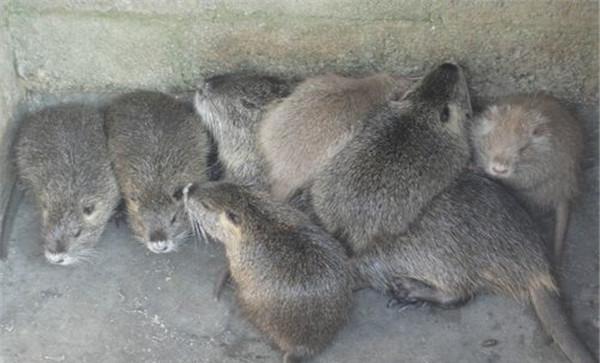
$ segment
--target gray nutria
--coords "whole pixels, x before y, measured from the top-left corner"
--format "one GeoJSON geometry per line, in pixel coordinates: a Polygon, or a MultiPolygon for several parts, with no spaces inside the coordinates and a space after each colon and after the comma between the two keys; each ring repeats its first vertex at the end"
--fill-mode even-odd
{"type": "Polygon", "coordinates": [[[190,235],[191,231],[184,213],[182,194],[183,187],[193,180],[208,180],[206,171],[208,148],[207,135],[191,104],[187,104],[163,93],[147,91],[136,91],[116,98],[107,107],[105,111],[109,150],[115,171],[126,206],[128,221],[137,239],[143,242],[149,250],[155,253],[166,253],[177,249],[178,245],[190,235]]]}
{"type": "Polygon", "coordinates": [[[488,292],[510,296],[520,301],[531,301],[544,327],[572,362],[596,362],[593,357],[575,335],[556,295],[557,290],[544,249],[543,240],[530,216],[510,193],[494,181],[475,174],[465,174],[428,204],[419,219],[412,224],[404,235],[383,235],[367,250],[355,257],[356,279],[363,286],[369,286],[390,294],[401,301],[427,301],[444,305],[456,305],[481,292],[488,292]]]}
{"type": "Polygon", "coordinates": [[[261,331],[272,339],[285,354],[283,362],[293,362],[320,352],[334,337],[347,320],[352,303],[352,284],[348,261],[342,246],[320,228],[310,222],[304,214],[282,203],[269,200],[266,194],[251,193],[247,188],[226,182],[221,182],[199,187],[195,184],[184,190],[186,207],[194,225],[200,230],[223,242],[232,279],[236,285],[237,299],[245,316],[261,331]]]}
{"type": "Polygon", "coordinates": [[[198,85],[194,101],[194,105],[204,124],[210,132],[218,145],[219,160],[224,169],[224,178],[231,181],[263,190],[268,189],[264,158],[260,155],[257,144],[257,127],[263,116],[264,112],[272,102],[289,95],[294,85],[294,81],[289,81],[272,76],[252,73],[230,73],[207,78],[198,85]]]}
{"type": "Polygon", "coordinates": [[[358,79],[349,78],[331,74],[314,77],[301,82],[290,96],[284,99],[269,110],[259,128],[259,145],[267,161],[272,194],[277,200],[286,200],[299,188],[312,179],[329,159],[348,142],[359,128],[366,114],[376,106],[391,100],[401,98],[407,91],[411,82],[407,77],[393,76],[381,73],[358,79]]]}
{"type": "Polygon", "coordinates": [[[118,185],[111,166],[104,133],[102,115],[92,107],[76,104],[65,104],[46,108],[28,115],[23,120],[16,139],[14,151],[18,177],[34,201],[41,217],[41,230],[45,256],[49,262],[61,265],[70,265],[87,259],[93,254],[93,250],[120,200],[118,185]]]}
{"type": "Polygon", "coordinates": [[[403,233],[412,221],[416,219],[424,206],[456,178],[469,161],[470,155],[465,123],[471,112],[471,104],[466,80],[460,67],[446,62],[434,69],[400,102],[393,102],[379,107],[368,115],[360,130],[330,161],[317,176],[310,191],[315,213],[326,229],[348,244],[349,250],[357,252],[368,246],[377,235],[403,233]]]}
{"type": "Polygon", "coordinates": [[[555,209],[554,258],[560,259],[569,218],[569,204],[578,193],[580,186],[580,172],[583,149],[583,139],[581,123],[555,98],[546,94],[527,95],[506,97],[488,108],[477,118],[472,129],[472,140],[475,150],[475,161],[488,174],[510,187],[531,206],[555,209]]]}

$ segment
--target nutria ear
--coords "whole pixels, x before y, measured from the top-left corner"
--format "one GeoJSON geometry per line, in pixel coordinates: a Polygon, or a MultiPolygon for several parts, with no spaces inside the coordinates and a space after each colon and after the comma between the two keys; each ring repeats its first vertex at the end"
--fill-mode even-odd
{"type": "Polygon", "coordinates": [[[227,210],[225,213],[226,218],[233,224],[236,226],[238,226],[241,224],[241,220],[240,216],[236,213],[231,211],[232,210],[227,210]]]}
{"type": "Polygon", "coordinates": [[[90,204],[83,207],[83,212],[86,216],[90,216],[95,210],[95,204],[90,204]]]}

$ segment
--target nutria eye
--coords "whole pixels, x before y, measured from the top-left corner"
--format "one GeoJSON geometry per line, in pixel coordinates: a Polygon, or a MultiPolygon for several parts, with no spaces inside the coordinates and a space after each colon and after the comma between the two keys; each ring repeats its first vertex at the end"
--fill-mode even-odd
{"type": "Polygon", "coordinates": [[[177,214],[175,214],[172,218],[170,223],[171,223],[172,226],[176,221],[177,217],[177,214]]]}
{"type": "Polygon", "coordinates": [[[95,208],[94,204],[83,208],[83,213],[88,216],[89,216],[94,212],[95,208]]]}
{"type": "Polygon", "coordinates": [[[78,238],[81,234],[82,230],[80,229],[82,228],[78,229],[76,233],[74,235],[75,238],[78,238]]]}
{"type": "Polygon", "coordinates": [[[176,201],[180,201],[183,196],[183,188],[178,188],[172,195],[172,196],[176,201]]]}
{"type": "Polygon", "coordinates": [[[251,102],[244,99],[241,99],[241,105],[248,109],[253,109],[257,108],[257,105],[251,102]]]}
{"type": "Polygon", "coordinates": [[[444,123],[448,122],[450,115],[450,111],[448,106],[446,104],[440,114],[440,119],[442,123],[444,123]]]}
{"type": "Polygon", "coordinates": [[[525,145],[520,147],[519,152],[521,153],[525,151],[530,146],[529,144],[525,144],[525,145]]]}
{"type": "Polygon", "coordinates": [[[541,127],[537,127],[533,130],[532,135],[538,137],[536,136],[540,136],[544,134],[544,128],[540,126],[541,127]]]}
{"type": "Polygon", "coordinates": [[[226,211],[226,216],[233,224],[238,225],[241,223],[240,216],[235,213],[231,211],[226,211]]]}
{"type": "Polygon", "coordinates": [[[202,208],[206,210],[211,210],[211,208],[209,204],[204,201],[200,201],[199,203],[202,208]]]}

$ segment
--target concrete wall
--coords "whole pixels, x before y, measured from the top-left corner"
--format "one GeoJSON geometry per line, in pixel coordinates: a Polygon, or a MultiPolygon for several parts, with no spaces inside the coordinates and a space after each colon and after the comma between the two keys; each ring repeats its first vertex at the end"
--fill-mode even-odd
{"type": "Polygon", "coordinates": [[[4,204],[7,203],[9,189],[6,185],[11,185],[14,180],[14,175],[10,167],[8,155],[14,130],[16,124],[17,106],[22,98],[24,93],[15,70],[15,61],[13,54],[12,44],[8,28],[8,1],[4,0],[0,0],[0,219],[1,221],[4,204]]]}
{"type": "Polygon", "coordinates": [[[375,1],[353,0],[221,0],[11,0],[8,9],[19,75],[28,90],[44,92],[100,91],[110,89],[190,87],[194,80],[204,75],[242,68],[308,74],[326,71],[365,72],[380,70],[419,73],[434,63],[450,58],[460,61],[470,69],[475,90],[488,96],[511,92],[547,89],[564,98],[592,103],[598,99],[598,2],[561,0],[494,1],[388,0],[375,1]]]}

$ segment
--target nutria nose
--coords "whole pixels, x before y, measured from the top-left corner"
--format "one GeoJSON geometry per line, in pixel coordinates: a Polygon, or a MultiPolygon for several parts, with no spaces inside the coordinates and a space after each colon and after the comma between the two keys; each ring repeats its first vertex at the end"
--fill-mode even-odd
{"type": "Polygon", "coordinates": [[[164,241],[167,239],[166,235],[163,230],[155,230],[157,231],[153,231],[150,235],[150,241],[153,242],[164,241]]]}
{"type": "Polygon", "coordinates": [[[48,248],[49,252],[54,253],[52,254],[57,254],[66,252],[66,248],[63,242],[61,241],[57,242],[56,242],[54,246],[48,248]]]}
{"type": "Polygon", "coordinates": [[[453,63],[447,62],[440,65],[440,69],[444,70],[445,71],[454,72],[459,71],[460,68],[455,64],[453,63]]]}
{"type": "Polygon", "coordinates": [[[506,174],[508,172],[508,168],[506,166],[498,165],[494,165],[492,168],[492,170],[495,174],[500,175],[506,174]]]}

